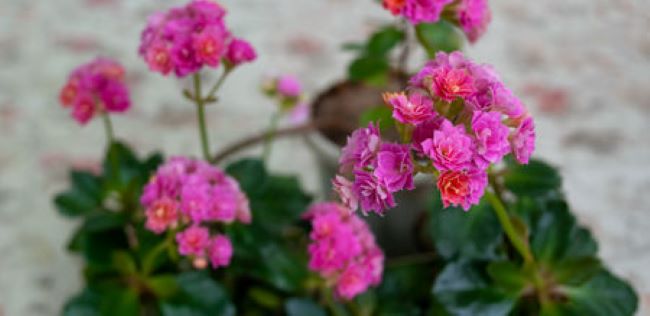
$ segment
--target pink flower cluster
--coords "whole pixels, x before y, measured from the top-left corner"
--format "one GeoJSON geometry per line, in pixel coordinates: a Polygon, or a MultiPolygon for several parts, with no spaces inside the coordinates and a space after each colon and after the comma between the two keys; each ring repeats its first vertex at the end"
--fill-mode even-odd
{"type": "Polygon", "coordinates": [[[225,24],[224,19],[226,11],[214,1],[206,0],[194,0],[183,7],[173,8],[164,13],[160,12],[154,14],[149,18],[148,23],[141,36],[141,41],[139,52],[152,70],[166,75],[173,71],[179,77],[184,77],[200,70],[203,66],[218,67],[222,60],[229,68],[243,63],[253,61],[256,57],[255,51],[249,43],[241,39],[234,38],[230,33],[225,24]]]}
{"type": "Polygon", "coordinates": [[[334,286],[338,296],[345,299],[352,299],[357,295],[366,291],[369,287],[378,285],[381,281],[383,270],[384,254],[376,244],[374,238],[366,223],[347,208],[337,203],[326,202],[313,205],[306,213],[305,217],[311,221],[312,229],[310,236],[311,242],[307,248],[310,255],[309,268],[319,273],[330,285],[334,286]]]}
{"type": "Polygon", "coordinates": [[[211,236],[208,224],[218,222],[227,224],[237,221],[244,223],[250,223],[252,219],[248,200],[236,181],[219,169],[201,160],[195,160],[183,157],[174,157],[161,166],[144,188],[140,201],[145,208],[146,223],[145,227],[155,233],[159,234],[167,230],[174,230],[180,255],[193,257],[195,267],[205,267],[208,259],[213,268],[228,266],[233,252],[229,238],[221,233],[211,236]]]}
{"type": "Polygon", "coordinates": [[[127,111],[130,105],[129,91],[125,83],[125,70],[120,64],[112,60],[104,58],[98,58],[90,62],[80,66],[71,73],[66,83],[60,92],[59,98],[62,105],[72,109],[71,113],[72,117],[82,125],[87,123],[95,114],[108,112],[117,113],[127,111]]]}
{"type": "Polygon", "coordinates": [[[334,180],[334,187],[344,204],[353,210],[360,206],[363,212],[374,211],[379,213],[396,205],[392,193],[405,189],[412,189],[414,170],[434,170],[438,177],[437,185],[445,207],[450,205],[459,206],[466,210],[478,203],[487,185],[487,169],[491,164],[500,163],[505,155],[512,153],[517,162],[527,164],[535,146],[534,122],[522,104],[502,82],[490,66],[477,64],[466,58],[459,51],[450,54],[440,53],[410,80],[406,91],[398,93],[385,93],[385,102],[393,109],[393,117],[402,127],[411,143],[405,144],[386,143],[382,140],[378,128],[371,123],[369,127],[359,129],[350,136],[340,158],[341,172],[354,174],[353,182],[339,175],[334,180]]]}
{"type": "Polygon", "coordinates": [[[394,15],[402,16],[412,24],[427,23],[433,23],[439,21],[441,17],[448,15],[450,20],[461,28],[471,42],[475,42],[486,30],[491,20],[491,12],[488,5],[487,0],[462,0],[458,1],[450,0],[383,0],[382,5],[394,15]]]}

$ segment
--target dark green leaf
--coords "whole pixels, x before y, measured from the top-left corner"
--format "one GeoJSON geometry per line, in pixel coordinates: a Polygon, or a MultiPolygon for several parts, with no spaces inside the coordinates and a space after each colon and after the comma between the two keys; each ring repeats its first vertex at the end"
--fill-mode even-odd
{"type": "Polygon", "coordinates": [[[487,268],[488,273],[496,285],[502,289],[507,293],[514,298],[517,298],[529,283],[527,276],[525,273],[519,266],[512,262],[508,261],[502,261],[498,262],[494,262],[489,264],[487,268]]]}
{"type": "Polygon", "coordinates": [[[325,310],[319,305],[310,299],[306,298],[292,298],[287,300],[285,304],[286,315],[289,316],[326,316],[327,314],[325,310]]]}
{"type": "Polygon", "coordinates": [[[178,292],[178,286],[177,281],[175,276],[170,274],[165,275],[158,275],[147,279],[147,286],[153,291],[157,298],[162,299],[167,299],[171,297],[178,292]]]}
{"type": "Polygon", "coordinates": [[[416,26],[416,35],[418,40],[427,52],[430,58],[434,58],[437,52],[450,52],[462,49],[463,40],[458,31],[447,21],[441,20],[442,21],[433,24],[425,23],[421,23],[416,26]]]}
{"type": "Polygon", "coordinates": [[[64,305],[62,315],[65,316],[100,316],[100,296],[92,291],[85,288],[83,292],[73,297],[64,305]]]}
{"type": "Polygon", "coordinates": [[[514,306],[516,299],[509,296],[501,289],[491,286],[487,277],[479,264],[473,263],[466,261],[456,261],[448,264],[438,277],[433,288],[433,293],[438,300],[451,315],[488,315],[493,316],[504,315],[508,315],[514,306]]]}
{"type": "Polygon", "coordinates": [[[101,313],[103,315],[137,316],[140,316],[140,307],[138,293],[132,289],[115,289],[102,295],[100,307],[101,313]]]}
{"type": "Polygon", "coordinates": [[[68,191],[58,195],[54,201],[56,207],[60,214],[70,217],[74,217],[88,214],[98,210],[100,207],[99,203],[94,199],[75,187],[73,187],[68,191]]]}
{"type": "Polygon", "coordinates": [[[439,254],[446,259],[450,259],[458,257],[473,259],[494,259],[499,257],[497,250],[502,241],[502,229],[491,207],[484,201],[479,205],[466,212],[459,208],[449,208],[443,209],[439,192],[434,192],[435,200],[431,213],[430,232],[439,254]]]}
{"type": "Polygon", "coordinates": [[[591,257],[582,257],[578,258],[570,258],[557,263],[554,263],[552,269],[553,276],[556,282],[567,285],[580,285],[598,273],[602,269],[602,265],[598,259],[591,257]]]}
{"type": "Polygon", "coordinates": [[[598,316],[629,316],[634,315],[638,305],[638,298],[631,287],[626,283],[603,269],[600,273],[581,286],[577,287],[566,287],[563,291],[567,298],[566,302],[558,302],[551,304],[543,310],[543,315],[572,315],[579,316],[583,315],[598,316]]]}
{"type": "Polygon", "coordinates": [[[370,108],[363,112],[360,118],[360,126],[367,126],[371,122],[378,123],[381,130],[384,131],[393,130],[395,127],[395,121],[392,116],[392,110],[388,106],[384,105],[378,105],[378,106],[370,108]]]}
{"type": "Polygon", "coordinates": [[[539,160],[532,159],[527,166],[518,164],[509,158],[508,168],[504,177],[505,185],[510,191],[519,196],[542,196],[561,190],[561,178],[558,172],[551,166],[539,160]]]}
{"type": "Polygon", "coordinates": [[[383,57],[387,55],[393,48],[403,41],[404,37],[404,33],[400,30],[393,26],[389,26],[378,31],[372,35],[367,44],[366,49],[366,53],[368,56],[379,57],[383,57]]]}
{"type": "Polygon", "coordinates": [[[348,76],[351,81],[357,82],[362,81],[373,84],[380,85],[386,83],[388,78],[388,74],[390,67],[387,59],[380,57],[363,56],[350,63],[348,70],[348,76]]]}
{"type": "Polygon", "coordinates": [[[114,251],[113,254],[113,266],[124,275],[131,275],[137,273],[137,267],[135,262],[132,256],[128,252],[124,251],[114,251]]]}
{"type": "Polygon", "coordinates": [[[206,271],[199,271],[195,272],[187,272],[182,274],[177,277],[177,282],[181,293],[173,298],[169,300],[164,301],[161,305],[162,314],[166,316],[191,315],[221,315],[226,316],[231,315],[235,315],[235,308],[230,301],[224,288],[213,280],[206,271]]]}
{"type": "Polygon", "coordinates": [[[229,165],[226,169],[227,173],[232,176],[238,181],[240,186],[249,196],[257,194],[263,189],[263,185],[266,183],[268,175],[262,161],[257,159],[243,159],[229,165]]]}

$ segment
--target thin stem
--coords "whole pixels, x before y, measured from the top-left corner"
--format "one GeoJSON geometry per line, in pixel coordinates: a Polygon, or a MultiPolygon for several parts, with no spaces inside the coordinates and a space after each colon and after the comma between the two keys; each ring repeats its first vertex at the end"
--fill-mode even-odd
{"type": "Polygon", "coordinates": [[[525,264],[534,266],[534,258],[527,243],[523,240],[520,237],[517,233],[515,228],[511,221],[506,209],[500,198],[490,191],[486,191],[485,194],[492,206],[507,236],[515,248],[524,259],[525,264]]]}
{"type": "Polygon", "coordinates": [[[148,253],[144,259],[142,265],[142,269],[143,275],[147,276],[152,272],[154,268],[155,262],[159,255],[163,253],[167,249],[171,246],[174,240],[175,233],[174,229],[167,232],[165,240],[159,244],[148,253]]]}
{"type": "Polygon", "coordinates": [[[324,293],[326,301],[326,302],[332,313],[332,315],[337,316],[343,316],[343,314],[340,308],[340,306],[337,306],[333,298],[332,290],[328,288],[326,288],[322,289],[326,292],[324,293]]]}
{"type": "Polygon", "coordinates": [[[265,141],[264,146],[262,158],[264,162],[268,161],[271,153],[273,140],[276,132],[278,123],[281,116],[281,111],[277,111],[279,112],[274,113],[271,118],[270,125],[265,141]]]}
{"type": "Polygon", "coordinates": [[[224,71],[220,76],[217,81],[209,91],[206,98],[207,100],[214,99],[216,94],[228,75],[231,71],[231,69],[227,68],[226,67],[224,71]]]}
{"type": "Polygon", "coordinates": [[[104,111],[101,116],[102,116],[103,121],[106,135],[109,145],[113,143],[114,141],[114,136],[112,124],[111,120],[107,112],[104,111]]]}
{"type": "Polygon", "coordinates": [[[205,104],[204,100],[202,96],[201,87],[201,79],[199,73],[195,73],[193,77],[194,81],[194,98],[197,108],[197,114],[199,126],[199,130],[202,149],[204,159],[210,161],[210,154],[209,143],[206,124],[205,117],[205,104]]]}

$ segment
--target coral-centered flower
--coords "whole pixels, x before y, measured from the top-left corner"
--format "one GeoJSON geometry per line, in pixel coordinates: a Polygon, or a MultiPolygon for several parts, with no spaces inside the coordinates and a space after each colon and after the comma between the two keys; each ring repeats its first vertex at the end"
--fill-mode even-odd
{"type": "Polygon", "coordinates": [[[405,93],[385,93],[383,97],[386,103],[393,108],[393,118],[402,123],[405,124],[417,125],[432,118],[435,114],[432,100],[420,93],[416,92],[407,97],[405,93]]]}
{"type": "Polygon", "coordinates": [[[198,226],[191,226],[184,231],[176,235],[176,239],[179,245],[179,254],[188,256],[191,255],[200,257],[205,255],[205,251],[208,245],[209,239],[209,232],[207,228],[198,226]]]}
{"type": "Polygon", "coordinates": [[[487,172],[477,169],[463,171],[444,171],[440,173],[437,183],[437,186],[441,194],[443,204],[445,208],[451,205],[462,207],[465,211],[469,210],[472,205],[477,205],[484,193],[487,182],[487,172]]]}

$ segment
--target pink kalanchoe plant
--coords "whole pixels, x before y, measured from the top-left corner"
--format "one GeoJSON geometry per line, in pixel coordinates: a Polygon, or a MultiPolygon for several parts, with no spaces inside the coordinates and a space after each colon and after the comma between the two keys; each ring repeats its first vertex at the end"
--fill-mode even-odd
{"type": "Polygon", "coordinates": [[[155,13],[150,17],[146,27],[142,33],[139,53],[149,66],[151,70],[166,75],[173,71],[179,78],[198,72],[204,66],[215,68],[223,61],[229,66],[234,66],[256,59],[256,54],[251,45],[240,39],[234,39],[225,24],[224,19],[226,12],[220,5],[213,1],[203,0],[194,0],[182,7],[173,8],[163,13],[155,13]]]}
{"type": "Polygon", "coordinates": [[[311,221],[312,229],[310,236],[311,242],[307,248],[310,256],[309,265],[310,269],[317,272],[325,279],[327,284],[333,285],[336,294],[343,299],[349,300],[366,291],[369,287],[379,285],[383,271],[384,254],[376,244],[374,237],[365,222],[344,206],[336,203],[326,202],[313,205],[305,214],[305,218],[311,221]]]}
{"type": "Polygon", "coordinates": [[[90,121],[97,114],[120,113],[129,109],[130,103],[129,91],[125,81],[125,70],[118,62],[105,58],[98,58],[90,62],[82,65],[75,69],[70,75],[67,82],[60,91],[59,100],[63,107],[72,107],[71,115],[78,122],[83,125],[90,121]]]}
{"type": "Polygon", "coordinates": [[[345,203],[358,200],[362,212],[372,211],[381,214],[387,209],[395,206],[394,192],[413,189],[413,177],[418,172],[431,173],[438,177],[437,184],[444,206],[459,206],[466,210],[479,203],[487,185],[489,165],[500,163],[505,155],[512,153],[518,163],[527,163],[534,149],[535,134],[533,121],[521,103],[503,83],[491,67],[474,63],[459,52],[449,53],[440,53],[410,80],[405,92],[385,94],[385,101],[392,109],[404,144],[393,144],[382,141],[378,128],[371,123],[369,127],[356,130],[349,138],[340,158],[340,173],[352,175],[353,181],[339,174],[334,182],[335,188],[345,203]],[[417,102],[418,107],[429,107],[411,111],[414,105],[407,105],[408,102],[417,102]],[[417,101],[407,100],[407,95],[417,95],[417,101]],[[353,190],[347,190],[346,183],[353,183],[353,190]],[[419,113],[432,113],[424,117],[419,113]]]}
{"type": "Polygon", "coordinates": [[[223,267],[227,266],[232,255],[232,246],[225,235],[217,235],[211,239],[209,227],[213,223],[220,223],[227,224],[237,221],[247,224],[252,221],[248,200],[236,181],[219,169],[201,160],[196,160],[183,157],[173,157],[161,166],[144,188],[141,198],[141,202],[145,209],[146,223],[145,227],[155,233],[160,234],[167,230],[177,231],[185,229],[176,235],[176,240],[179,245],[179,254],[192,257],[196,266],[202,267],[209,260],[213,268],[223,267]]]}
{"type": "Polygon", "coordinates": [[[466,35],[470,42],[475,43],[485,32],[488,25],[491,21],[491,12],[489,8],[487,0],[461,0],[457,1],[451,0],[382,0],[383,7],[394,15],[402,17],[412,24],[416,25],[422,23],[433,23],[437,22],[442,18],[446,18],[451,22],[459,26],[466,35]]]}

